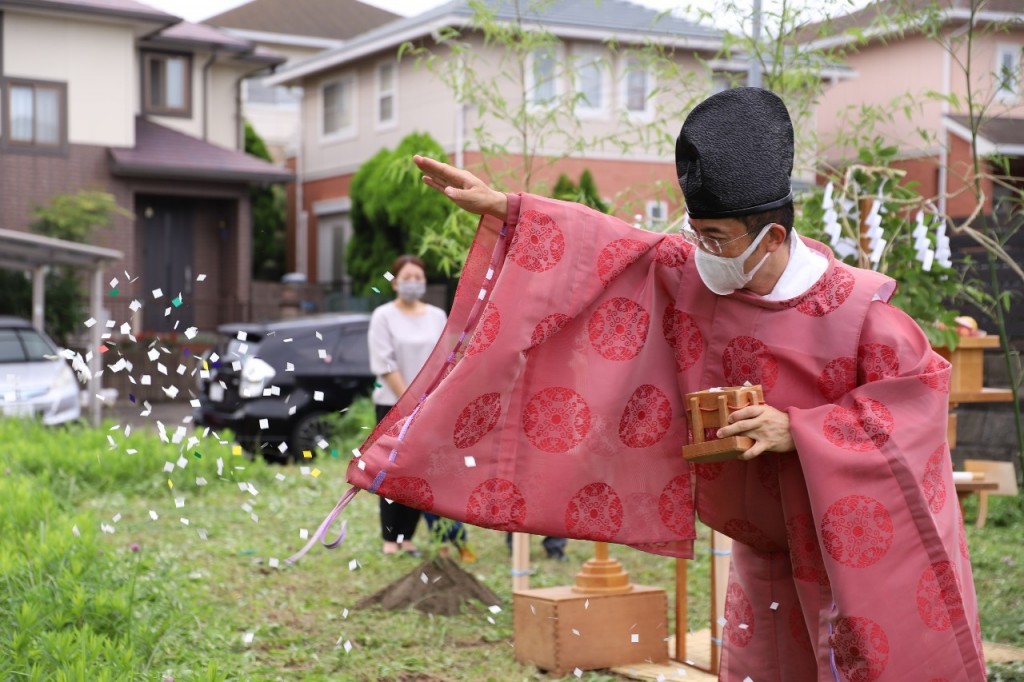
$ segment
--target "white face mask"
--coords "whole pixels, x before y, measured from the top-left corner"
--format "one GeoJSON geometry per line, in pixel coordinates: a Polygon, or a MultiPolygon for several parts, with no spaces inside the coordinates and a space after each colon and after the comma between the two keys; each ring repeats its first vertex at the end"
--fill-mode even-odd
{"type": "Polygon", "coordinates": [[[744,272],[744,264],[770,229],[772,224],[767,224],[761,231],[751,244],[739,255],[735,257],[726,257],[711,254],[698,247],[696,251],[695,261],[698,272],[702,280],[711,291],[719,295],[728,295],[741,288],[751,281],[771,253],[766,254],[750,272],[744,272]]]}
{"type": "Polygon", "coordinates": [[[406,303],[411,303],[420,300],[426,294],[426,283],[421,280],[402,280],[397,283],[397,292],[399,297],[406,303]]]}

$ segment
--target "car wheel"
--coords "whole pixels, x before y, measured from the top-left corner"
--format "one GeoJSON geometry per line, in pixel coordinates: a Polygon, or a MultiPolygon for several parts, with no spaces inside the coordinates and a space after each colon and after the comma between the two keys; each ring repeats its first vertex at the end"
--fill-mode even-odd
{"type": "Polygon", "coordinates": [[[331,436],[331,429],[329,424],[325,419],[325,413],[312,413],[300,417],[293,428],[288,450],[292,458],[298,461],[304,459],[303,452],[309,450],[315,457],[317,445],[321,440],[329,440],[331,436]]]}

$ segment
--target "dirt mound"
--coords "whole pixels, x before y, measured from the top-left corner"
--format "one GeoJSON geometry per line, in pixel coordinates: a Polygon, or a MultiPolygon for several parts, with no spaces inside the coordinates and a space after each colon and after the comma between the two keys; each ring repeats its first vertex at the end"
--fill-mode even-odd
{"type": "Polygon", "coordinates": [[[497,595],[464,570],[450,558],[440,557],[425,561],[401,578],[359,602],[358,607],[363,608],[375,606],[390,610],[397,610],[411,607],[426,613],[441,615],[455,615],[460,613],[462,604],[475,599],[487,607],[501,603],[497,595]]]}

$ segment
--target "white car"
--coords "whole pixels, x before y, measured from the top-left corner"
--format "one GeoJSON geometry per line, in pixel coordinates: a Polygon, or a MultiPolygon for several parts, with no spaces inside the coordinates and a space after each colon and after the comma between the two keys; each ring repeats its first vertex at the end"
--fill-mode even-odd
{"type": "Polygon", "coordinates": [[[13,317],[0,317],[0,416],[38,418],[46,425],[62,424],[80,417],[79,385],[76,376],[55,345],[45,334],[35,329],[28,321],[13,317]]]}

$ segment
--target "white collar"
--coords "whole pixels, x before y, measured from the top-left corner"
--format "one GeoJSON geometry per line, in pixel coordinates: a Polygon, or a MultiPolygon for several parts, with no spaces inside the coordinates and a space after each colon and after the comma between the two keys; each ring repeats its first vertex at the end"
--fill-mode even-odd
{"type": "Polygon", "coordinates": [[[811,288],[825,272],[828,266],[828,259],[823,255],[808,247],[799,236],[794,228],[789,235],[790,243],[789,260],[786,267],[772,291],[762,297],[767,300],[779,301],[791,299],[801,295],[811,288]]]}

